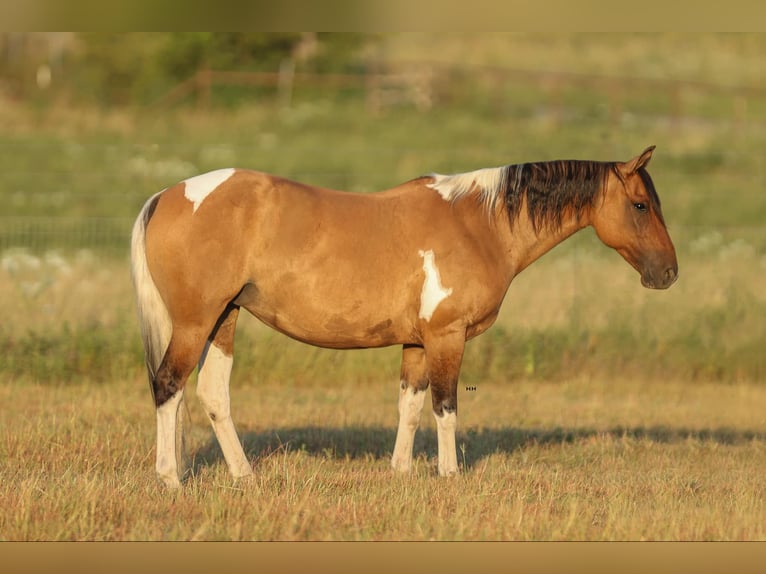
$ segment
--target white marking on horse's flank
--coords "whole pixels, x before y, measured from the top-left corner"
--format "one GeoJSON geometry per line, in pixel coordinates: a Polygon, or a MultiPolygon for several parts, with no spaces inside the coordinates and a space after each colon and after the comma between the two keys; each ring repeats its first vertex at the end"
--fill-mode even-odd
{"type": "Polygon", "coordinates": [[[184,196],[193,203],[193,213],[197,210],[206,197],[234,174],[236,170],[233,168],[225,168],[192,177],[184,181],[185,187],[184,196]]]}
{"type": "Polygon", "coordinates": [[[450,175],[432,174],[433,181],[426,186],[437,191],[445,201],[452,201],[470,192],[475,186],[484,197],[496,195],[501,186],[505,168],[500,166],[495,168],[484,168],[470,172],[450,175]]]}
{"type": "Polygon", "coordinates": [[[419,312],[419,317],[429,321],[438,306],[444,299],[452,294],[453,288],[446,288],[442,285],[440,275],[435,263],[435,258],[433,250],[424,251],[420,249],[419,254],[423,259],[423,268],[425,272],[425,278],[422,289],[421,296],[421,304],[419,312]]]}

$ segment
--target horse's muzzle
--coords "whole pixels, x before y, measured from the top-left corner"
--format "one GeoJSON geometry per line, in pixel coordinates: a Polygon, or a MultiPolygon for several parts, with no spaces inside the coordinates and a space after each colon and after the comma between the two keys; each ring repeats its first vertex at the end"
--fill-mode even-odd
{"type": "Polygon", "coordinates": [[[676,262],[672,266],[668,266],[662,271],[658,273],[653,272],[653,270],[649,270],[641,274],[641,282],[644,287],[654,289],[667,289],[678,279],[678,267],[676,262]]]}

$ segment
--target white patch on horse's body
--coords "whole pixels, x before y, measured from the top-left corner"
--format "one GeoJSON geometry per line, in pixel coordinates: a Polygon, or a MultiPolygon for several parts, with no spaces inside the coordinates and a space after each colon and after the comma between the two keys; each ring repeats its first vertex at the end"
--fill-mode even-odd
{"type": "Polygon", "coordinates": [[[183,429],[179,428],[180,423],[179,410],[183,404],[183,388],[156,409],[157,429],[156,470],[160,479],[170,488],[178,488],[182,485],[179,480],[179,467],[182,455],[182,444],[180,444],[183,429]]]}
{"type": "Polygon", "coordinates": [[[392,466],[396,471],[405,472],[410,470],[412,462],[412,454],[415,434],[418,427],[426,393],[425,390],[417,391],[405,383],[406,388],[400,389],[399,404],[399,423],[394,450],[391,461],[392,466]]]}
{"type": "Polygon", "coordinates": [[[440,275],[435,263],[435,258],[433,250],[424,251],[420,249],[419,254],[423,259],[423,269],[425,272],[425,278],[422,289],[421,296],[421,304],[419,312],[419,317],[429,321],[439,304],[453,292],[453,288],[446,288],[442,285],[440,275]]]}
{"type": "Polygon", "coordinates": [[[236,170],[233,168],[226,168],[213,171],[189,178],[183,182],[185,185],[184,196],[193,203],[193,213],[197,210],[207,196],[211,193],[234,174],[236,170]]]}
{"type": "Polygon", "coordinates": [[[449,175],[431,174],[433,181],[426,186],[437,191],[445,201],[453,201],[468,194],[471,190],[476,189],[483,201],[494,204],[506,178],[507,167],[497,167],[495,168],[486,168],[469,172],[449,175]]]}
{"type": "Polygon", "coordinates": [[[455,438],[455,434],[457,423],[457,417],[455,412],[445,412],[440,416],[434,413],[437,425],[438,457],[438,471],[440,476],[451,476],[457,474],[458,471],[455,438]]]}
{"type": "Polygon", "coordinates": [[[196,393],[210,420],[231,474],[236,478],[252,475],[252,468],[244,452],[236,432],[230,413],[230,403],[229,384],[233,361],[233,357],[227,355],[218,347],[208,341],[199,363],[199,370],[196,393]]]}

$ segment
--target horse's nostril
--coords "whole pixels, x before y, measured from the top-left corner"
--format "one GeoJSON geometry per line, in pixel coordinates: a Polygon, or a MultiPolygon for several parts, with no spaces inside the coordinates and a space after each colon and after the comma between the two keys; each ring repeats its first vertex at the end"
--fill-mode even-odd
{"type": "Polygon", "coordinates": [[[675,280],[677,276],[677,272],[676,268],[672,267],[670,267],[666,269],[665,274],[665,278],[667,281],[671,281],[675,280]]]}

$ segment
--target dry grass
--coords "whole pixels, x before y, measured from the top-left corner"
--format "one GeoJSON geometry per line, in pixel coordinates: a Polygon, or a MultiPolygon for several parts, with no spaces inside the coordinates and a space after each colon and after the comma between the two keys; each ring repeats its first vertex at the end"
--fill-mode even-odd
{"type": "Polygon", "coordinates": [[[96,387],[85,385],[61,387],[2,384],[0,400],[14,408],[3,410],[2,428],[10,429],[0,447],[0,533],[8,540],[753,540],[766,538],[763,468],[766,460],[763,411],[751,407],[766,400],[766,390],[756,385],[725,386],[603,381],[539,384],[482,385],[477,393],[461,393],[461,424],[458,437],[463,474],[452,481],[435,477],[435,436],[432,418],[426,415],[415,446],[416,462],[412,476],[395,476],[387,465],[394,438],[396,385],[389,381],[370,383],[362,390],[349,383],[335,386],[234,387],[234,412],[248,455],[255,460],[256,477],[248,483],[232,483],[199,407],[191,402],[191,447],[195,455],[195,475],[180,493],[165,492],[153,479],[153,415],[143,380],[96,387]]]}

